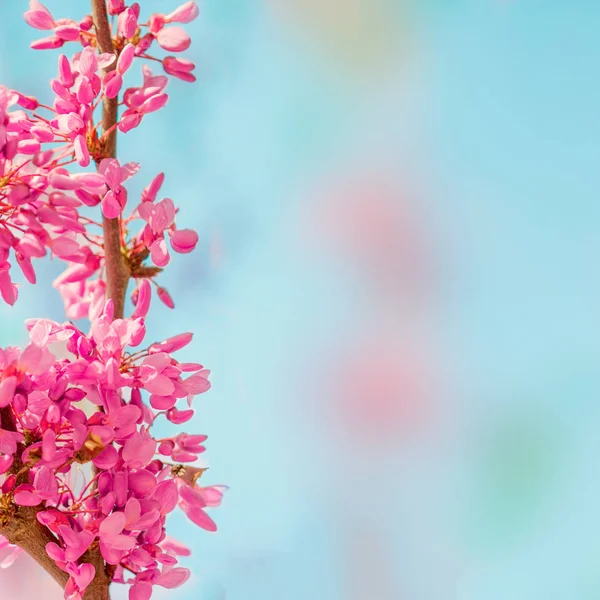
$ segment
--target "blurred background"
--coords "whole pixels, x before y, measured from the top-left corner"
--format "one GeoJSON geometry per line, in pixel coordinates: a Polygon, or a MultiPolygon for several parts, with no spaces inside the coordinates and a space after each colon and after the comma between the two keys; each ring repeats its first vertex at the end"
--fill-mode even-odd
{"type": "MultiPolygon", "coordinates": [[[[215,535],[199,530],[178,513],[171,520],[171,534],[191,546],[193,578],[185,587],[155,595],[181,600],[447,600],[563,600],[600,598],[600,435],[599,376],[600,286],[596,266],[600,252],[598,186],[600,85],[598,81],[600,4],[585,0],[201,0],[201,16],[189,27],[198,83],[170,82],[168,108],[146,118],[142,127],[119,137],[120,158],[143,164],[130,186],[133,199],[159,170],[168,175],[162,191],[181,207],[178,224],[199,230],[201,242],[193,255],[177,255],[160,280],[176,300],[174,312],[154,301],[148,324],[150,341],[193,330],[195,342],[180,354],[211,368],[213,389],[200,398],[189,431],[209,435],[205,482],[230,486],[222,507],[211,513],[220,527],[215,535]]],[[[47,80],[56,73],[57,52],[31,52],[27,45],[38,36],[22,22],[26,1],[0,0],[0,82],[48,100],[47,80]]],[[[62,266],[49,260],[37,286],[22,285],[16,307],[0,306],[1,346],[25,342],[23,319],[37,315],[64,320],[61,300],[50,284],[62,266]]],[[[52,596],[53,586],[24,557],[0,574],[0,591],[15,600],[52,596]]],[[[86,12],[80,0],[46,0],[55,16],[81,17],[86,12]]],[[[142,14],[171,11],[179,1],[143,1],[142,14]]],[[[137,86],[139,71],[133,68],[129,83],[137,86]]],[[[124,598],[127,590],[115,588],[114,599],[124,598]]]]}

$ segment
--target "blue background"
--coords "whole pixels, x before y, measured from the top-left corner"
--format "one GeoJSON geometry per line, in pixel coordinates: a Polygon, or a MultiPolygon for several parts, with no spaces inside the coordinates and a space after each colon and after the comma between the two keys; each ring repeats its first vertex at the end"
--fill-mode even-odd
{"type": "MultiPolygon", "coordinates": [[[[391,574],[404,599],[594,599],[600,594],[600,563],[598,362],[599,300],[598,272],[599,46],[600,5],[592,1],[550,2],[539,0],[426,0],[410,7],[391,2],[362,3],[366,13],[385,18],[386,30],[366,26],[340,56],[329,50],[337,27],[320,29],[319,2],[312,20],[286,19],[266,3],[246,0],[204,0],[198,20],[188,27],[194,41],[188,55],[197,63],[197,84],[170,81],[168,106],[118,141],[120,158],[143,164],[130,187],[132,200],[158,170],[166,171],[165,193],[181,208],[177,223],[198,229],[201,239],[195,254],[175,256],[160,280],[176,300],[175,312],[154,301],[148,327],[151,341],[190,329],[196,338],[181,355],[211,368],[213,389],[196,400],[197,415],[188,429],[209,435],[206,482],[230,486],[222,507],[211,512],[220,527],[217,534],[204,533],[179,515],[172,519],[172,535],[193,546],[193,581],[167,597],[206,600],[344,598],[337,511],[341,509],[325,491],[337,463],[328,457],[328,430],[298,381],[307,382],[324,346],[363,315],[352,299],[355,288],[319,249],[305,245],[294,226],[307,213],[306,192],[318,178],[356,159],[372,143],[379,149],[368,157],[418,175],[429,194],[428,208],[443,245],[443,281],[437,298],[442,325],[438,331],[444,366],[458,382],[460,400],[453,400],[453,448],[427,460],[397,455],[391,465],[372,464],[357,474],[360,496],[381,478],[392,484],[384,502],[369,498],[364,507],[390,542],[391,574]],[[360,71],[356,64],[373,39],[383,44],[383,55],[360,71]],[[437,535],[424,534],[409,526],[419,509],[437,535]],[[406,487],[414,492],[422,508],[404,504],[406,487]]],[[[47,80],[55,73],[57,52],[31,52],[27,44],[37,36],[21,19],[27,3],[3,0],[0,30],[0,82],[48,101],[47,80]]],[[[38,286],[22,285],[16,307],[0,306],[2,346],[24,343],[23,319],[38,315],[63,320],[61,299],[50,284],[62,266],[49,260],[38,267],[38,286]]],[[[54,16],[81,16],[81,1],[47,1],[54,16]]],[[[144,13],[174,4],[143,1],[144,13]]],[[[357,457],[364,452],[360,438],[355,440],[357,457]]],[[[332,11],[342,21],[343,2],[332,11]]],[[[138,83],[135,64],[129,82],[138,83]]]]}

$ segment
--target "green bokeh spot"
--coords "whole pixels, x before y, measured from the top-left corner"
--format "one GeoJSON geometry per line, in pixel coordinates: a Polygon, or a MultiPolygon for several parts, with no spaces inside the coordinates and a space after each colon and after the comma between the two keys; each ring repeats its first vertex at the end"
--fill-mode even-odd
{"type": "Polygon", "coordinates": [[[468,541],[474,546],[478,553],[500,550],[526,537],[544,504],[544,498],[549,488],[556,460],[556,441],[549,426],[537,417],[535,421],[526,420],[521,416],[496,425],[477,450],[472,486],[469,491],[471,499],[467,530],[468,541]]]}

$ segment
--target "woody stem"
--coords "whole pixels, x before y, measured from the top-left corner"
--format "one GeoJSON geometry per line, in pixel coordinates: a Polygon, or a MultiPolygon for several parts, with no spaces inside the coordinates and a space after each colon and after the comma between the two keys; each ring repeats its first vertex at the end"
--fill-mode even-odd
{"type": "MultiPolygon", "coordinates": [[[[114,306],[114,318],[122,318],[124,314],[125,297],[130,275],[129,268],[122,253],[121,236],[121,218],[103,218],[104,244],[107,286],[107,298],[112,299],[114,306]]],[[[102,122],[103,132],[102,140],[104,149],[103,158],[116,158],[116,151],[117,131],[116,126],[118,119],[118,97],[110,99],[105,96],[103,100],[102,122]]],[[[98,48],[103,53],[115,53],[105,0],[91,0],[93,21],[95,29],[98,48]]],[[[115,68],[115,62],[106,69],[107,73],[115,68]]]]}

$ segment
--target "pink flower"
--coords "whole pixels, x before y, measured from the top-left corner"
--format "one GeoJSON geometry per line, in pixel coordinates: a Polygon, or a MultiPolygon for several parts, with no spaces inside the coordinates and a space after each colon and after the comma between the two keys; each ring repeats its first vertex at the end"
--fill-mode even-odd
{"type": "Polygon", "coordinates": [[[24,13],[25,20],[30,26],[40,30],[50,30],[54,28],[55,24],[54,20],[50,12],[46,7],[36,0],[30,0],[30,9],[24,13]]]}
{"type": "Polygon", "coordinates": [[[33,484],[37,493],[41,499],[54,502],[57,502],[59,497],[57,480],[51,468],[46,466],[42,466],[36,471],[33,484]]]}
{"type": "Polygon", "coordinates": [[[103,547],[109,548],[122,551],[131,550],[135,545],[135,538],[122,534],[126,524],[126,517],[124,512],[115,512],[103,520],[100,526],[99,533],[101,548],[104,555],[103,547]]]}
{"type": "Polygon", "coordinates": [[[135,163],[128,163],[122,166],[117,159],[106,158],[101,161],[99,168],[99,172],[103,177],[109,189],[101,201],[102,211],[105,217],[110,218],[114,218],[118,217],[126,205],[127,197],[127,193],[126,189],[122,184],[139,170],[139,164],[135,163]]]}
{"type": "Polygon", "coordinates": [[[95,567],[87,562],[80,565],[73,563],[67,563],[65,566],[65,570],[69,573],[70,577],[65,588],[65,598],[77,600],[83,597],[83,594],[94,578],[95,574],[95,567]]]}
{"type": "Polygon", "coordinates": [[[64,560],[70,562],[75,562],[87,551],[95,537],[91,531],[87,530],[83,530],[79,532],[75,532],[72,528],[67,525],[59,525],[58,530],[65,546],[64,556],[65,556],[64,560]]]}
{"type": "Polygon", "coordinates": [[[201,494],[190,486],[183,482],[178,485],[180,498],[179,505],[182,510],[191,521],[200,527],[208,531],[216,531],[217,527],[215,523],[206,513],[204,509],[207,505],[201,494]]]}
{"type": "Polygon", "coordinates": [[[118,22],[118,34],[129,40],[134,37],[138,27],[139,5],[137,11],[135,10],[134,5],[119,13],[117,24],[118,22]]]}
{"type": "Polygon", "coordinates": [[[120,53],[115,70],[111,71],[105,76],[104,83],[106,91],[106,96],[111,99],[117,97],[118,94],[123,84],[123,76],[127,71],[131,65],[134,56],[135,48],[132,44],[127,44],[120,53]]]}
{"type": "Polygon", "coordinates": [[[164,231],[172,226],[174,222],[176,212],[174,202],[170,199],[167,198],[155,204],[146,202],[141,204],[138,208],[140,215],[149,225],[155,235],[161,235],[164,231]]]}
{"type": "Polygon", "coordinates": [[[175,386],[173,381],[173,377],[179,377],[180,371],[176,369],[174,373],[171,368],[171,361],[169,355],[163,352],[151,355],[145,358],[140,369],[140,378],[146,390],[153,394],[157,394],[164,396],[172,394],[175,390],[175,386]]]}
{"type": "Polygon", "coordinates": [[[107,0],[107,9],[109,14],[113,16],[119,14],[125,10],[125,5],[124,0],[107,0]]]}
{"type": "Polygon", "coordinates": [[[144,115],[158,110],[164,106],[168,100],[168,96],[162,91],[167,83],[167,78],[163,76],[154,76],[148,67],[145,64],[142,69],[144,77],[144,82],[142,87],[138,88],[130,88],[125,91],[123,98],[125,104],[129,107],[123,114],[119,123],[119,130],[124,133],[129,131],[139,125],[144,115]]]}
{"type": "Polygon", "coordinates": [[[191,61],[185,59],[181,59],[173,56],[168,56],[163,59],[163,67],[165,72],[187,82],[192,82],[196,81],[196,77],[191,73],[195,68],[195,64],[191,61]]]}
{"type": "Polygon", "coordinates": [[[182,230],[170,230],[169,235],[172,248],[179,253],[191,253],[195,248],[198,241],[198,235],[194,230],[188,229],[184,229],[182,230]]]}

